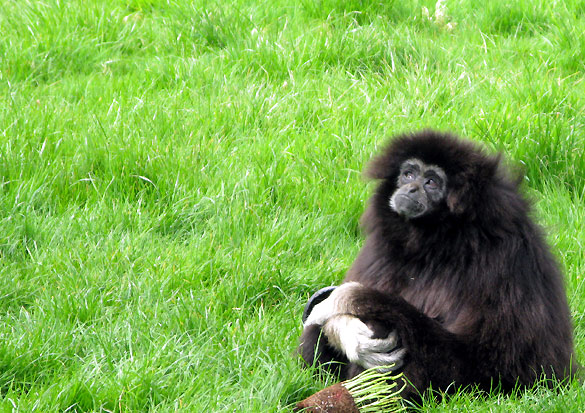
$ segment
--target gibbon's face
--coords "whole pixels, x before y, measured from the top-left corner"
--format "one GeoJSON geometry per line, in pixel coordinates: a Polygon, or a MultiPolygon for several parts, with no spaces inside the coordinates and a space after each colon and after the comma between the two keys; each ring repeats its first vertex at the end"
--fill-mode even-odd
{"type": "Polygon", "coordinates": [[[427,165],[423,162],[417,159],[409,159],[402,163],[399,176],[397,182],[397,188],[390,198],[390,206],[393,211],[407,219],[411,219],[421,217],[434,211],[437,207],[446,197],[446,190],[447,178],[445,173],[440,167],[433,165],[427,165]]]}

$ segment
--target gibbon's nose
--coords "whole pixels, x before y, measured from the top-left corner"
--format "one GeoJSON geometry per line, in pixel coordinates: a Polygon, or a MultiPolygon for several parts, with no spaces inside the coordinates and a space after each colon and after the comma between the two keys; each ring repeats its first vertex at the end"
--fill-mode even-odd
{"type": "Polygon", "coordinates": [[[418,191],[420,189],[418,184],[414,183],[409,184],[408,193],[414,193],[418,191]]]}

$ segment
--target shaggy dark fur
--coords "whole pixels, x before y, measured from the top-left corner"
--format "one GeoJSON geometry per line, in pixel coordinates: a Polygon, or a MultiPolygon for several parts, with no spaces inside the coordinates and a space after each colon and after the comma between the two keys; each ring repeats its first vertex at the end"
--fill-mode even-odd
{"type": "MultiPolygon", "coordinates": [[[[383,337],[394,329],[407,351],[403,372],[415,388],[409,387],[403,395],[410,397],[430,387],[443,391],[474,384],[483,389],[499,388],[507,392],[517,385],[529,386],[542,375],[564,379],[575,369],[570,315],[561,273],[538,228],[529,217],[529,206],[518,190],[519,181],[509,178],[500,163],[500,157],[488,155],[471,143],[431,130],[398,137],[371,163],[367,176],[381,181],[362,220],[367,236],[365,244],[343,281],[357,281],[369,288],[354,298],[361,319],[383,337]],[[446,201],[439,210],[428,216],[406,221],[389,208],[389,199],[395,190],[400,164],[411,157],[443,168],[448,177],[446,201]]],[[[320,326],[306,327],[301,338],[300,352],[307,364],[342,361],[338,371],[343,380],[361,372],[360,366],[348,364],[343,356],[335,353],[320,332],[320,326]]]]}

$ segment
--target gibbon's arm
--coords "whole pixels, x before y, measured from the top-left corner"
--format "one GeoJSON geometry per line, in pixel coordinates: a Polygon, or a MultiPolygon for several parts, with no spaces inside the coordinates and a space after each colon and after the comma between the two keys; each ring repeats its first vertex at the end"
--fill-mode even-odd
{"type": "Polygon", "coordinates": [[[377,337],[376,332],[363,322],[354,312],[351,307],[351,299],[352,293],[362,288],[361,284],[352,281],[336,288],[327,299],[314,306],[304,323],[305,329],[319,326],[326,338],[329,346],[345,355],[349,361],[365,368],[379,367],[384,366],[386,370],[396,370],[402,366],[406,350],[400,347],[396,331],[385,332],[382,337],[377,337]]]}
{"type": "MultiPolygon", "coordinates": [[[[432,383],[433,387],[446,389],[453,381],[458,385],[466,385],[470,383],[468,376],[473,365],[470,349],[460,338],[443,328],[437,321],[430,318],[399,297],[383,293],[363,286],[356,282],[344,283],[332,292],[329,297],[314,307],[304,324],[307,336],[319,326],[326,339],[322,345],[321,351],[332,348],[339,352],[351,362],[365,368],[393,365],[389,370],[402,369],[407,377],[418,377],[418,382],[411,383],[415,388],[425,389],[432,383]],[[427,366],[436,366],[431,371],[427,366]]],[[[473,377],[477,378],[481,377],[481,372],[473,372],[473,377]]],[[[328,352],[328,358],[333,359],[332,353],[328,352]]]]}

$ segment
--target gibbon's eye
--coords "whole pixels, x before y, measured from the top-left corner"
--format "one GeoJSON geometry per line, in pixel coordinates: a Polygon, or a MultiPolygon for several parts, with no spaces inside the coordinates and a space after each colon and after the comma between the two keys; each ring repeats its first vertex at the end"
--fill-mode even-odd
{"type": "Polygon", "coordinates": [[[405,179],[407,181],[411,181],[411,180],[415,179],[415,175],[413,171],[408,170],[403,173],[404,180],[405,179]]]}
{"type": "Polygon", "coordinates": [[[425,183],[425,187],[429,188],[427,189],[435,190],[439,188],[439,183],[436,179],[432,178],[428,178],[425,183]]]}

